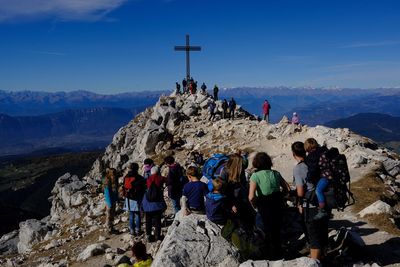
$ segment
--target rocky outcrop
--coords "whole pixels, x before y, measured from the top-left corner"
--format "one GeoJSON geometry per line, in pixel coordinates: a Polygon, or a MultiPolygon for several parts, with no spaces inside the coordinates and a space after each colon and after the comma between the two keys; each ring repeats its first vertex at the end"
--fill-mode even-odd
{"type": "Polygon", "coordinates": [[[33,219],[32,219],[20,223],[19,228],[19,241],[17,246],[18,248],[18,253],[26,253],[31,251],[33,245],[37,244],[38,243],[43,240],[48,231],[48,226],[44,223],[40,221],[33,219]]]}
{"type": "Polygon", "coordinates": [[[6,255],[13,254],[18,252],[18,249],[17,245],[19,241],[19,232],[16,230],[4,235],[0,238],[0,254],[2,255],[6,255]]]}
{"type": "Polygon", "coordinates": [[[166,236],[153,262],[153,266],[161,267],[166,266],[238,266],[239,264],[238,258],[239,258],[237,250],[226,240],[220,234],[220,228],[205,218],[207,216],[191,214],[191,215],[182,217],[178,216],[170,227],[166,236]]]}
{"type": "Polygon", "coordinates": [[[100,244],[94,244],[90,245],[87,247],[78,255],[77,260],[80,261],[85,261],[91,257],[98,255],[104,254],[106,249],[110,247],[106,244],[102,243],[100,244]]]}
{"type": "Polygon", "coordinates": [[[385,214],[389,214],[391,210],[391,206],[388,204],[380,200],[378,200],[369,206],[359,212],[359,214],[361,217],[365,217],[367,215],[374,215],[385,214]]]}
{"type": "Polygon", "coordinates": [[[254,261],[250,260],[240,264],[240,267],[317,267],[321,266],[318,262],[310,258],[305,257],[301,257],[293,260],[287,261],[279,260],[281,261],[265,261],[267,260],[254,261]]]}

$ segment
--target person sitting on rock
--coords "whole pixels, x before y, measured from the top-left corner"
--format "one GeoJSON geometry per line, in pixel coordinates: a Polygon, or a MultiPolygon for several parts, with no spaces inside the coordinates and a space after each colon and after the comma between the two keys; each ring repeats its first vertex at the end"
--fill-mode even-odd
{"type": "Polygon", "coordinates": [[[104,196],[106,204],[106,223],[107,229],[109,233],[114,233],[115,231],[113,225],[115,211],[116,203],[118,200],[118,186],[117,173],[116,169],[112,168],[107,168],[106,170],[106,174],[102,182],[102,186],[104,194],[104,196]]]}
{"type": "Polygon", "coordinates": [[[183,186],[186,181],[184,181],[183,176],[183,168],[178,164],[180,163],[176,163],[174,157],[170,156],[167,156],[164,160],[165,164],[167,165],[169,169],[167,177],[168,194],[170,199],[171,199],[174,209],[175,215],[180,209],[180,199],[182,196],[182,192],[183,186]]]}
{"type": "Polygon", "coordinates": [[[136,163],[132,163],[129,170],[127,174],[124,178],[123,187],[123,194],[125,198],[124,210],[129,211],[129,226],[131,235],[137,236],[141,234],[141,216],[140,209],[141,201],[143,197],[145,190],[145,184],[146,180],[138,173],[139,169],[139,165],[136,163]]]}
{"type": "Polygon", "coordinates": [[[151,172],[151,168],[154,166],[154,162],[151,158],[147,158],[144,160],[143,171],[143,177],[146,179],[151,175],[150,170],[151,172]]]}
{"type": "Polygon", "coordinates": [[[264,232],[268,241],[272,247],[271,255],[273,259],[280,259],[281,255],[281,248],[280,233],[282,222],[282,215],[283,193],[288,193],[290,189],[286,181],[284,180],[279,172],[275,170],[271,170],[272,165],[272,161],[269,155],[263,152],[259,152],[255,156],[252,163],[253,167],[256,168],[256,172],[250,177],[250,186],[248,198],[252,205],[257,208],[259,213],[261,216],[264,227],[264,232]]]}
{"type": "Polygon", "coordinates": [[[300,119],[297,113],[295,112],[294,111],[291,121],[291,123],[295,125],[299,125],[300,121],[300,119]]]}
{"type": "Polygon", "coordinates": [[[153,166],[151,170],[151,176],[146,180],[147,191],[143,198],[142,204],[142,208],[145,213],[146,221],[146,237],[149,242],[154,241],[151,235],[153,224],[154,222],[155,232],[154,230],[156,240],[161,240],[161,219],[163,213],[167,207],[164,199],[163,190],[166,183],[166,178],[160,175],[159,171],[159,167],[153,166]]]}
{"type": "Polygon", "coordinates": [[[135,258],[136,260],[134,264],[133,263],[133,267],[150,267],[152,263],[153,259],[152,259],[151,255],[146,252],[146,247],[141,241],[137,241],[132,247],[132,254],[135,258]]]}
{"type": "Polygon", "coordinates": [[[207,194],[206,197],[205,206],[207,218],[211,221],[219,225],[225,225],[227,220],[229,216],[229,210],[227,206],[227,201],[226,196],[222,194],[223,181],[220,178],[212,179],[213,191],[207,194]]]}
{"type": "Polygon", "coordinates": [[[189,211],[193,213],[204,214],[204,208],[205,210],[204,202],[204,198],[208,191],[207,185],[199,180],[200,176],[200,172],[198,168],[194,166],[189,166],[186,172],[189,182],[184,185],[183,190],[183,196],[187,197],[187,202],[189,211]]]}

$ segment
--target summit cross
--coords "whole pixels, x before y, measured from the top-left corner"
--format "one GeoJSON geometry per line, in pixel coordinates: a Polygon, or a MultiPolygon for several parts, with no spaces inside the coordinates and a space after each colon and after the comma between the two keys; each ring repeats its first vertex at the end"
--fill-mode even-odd
{"type": "Polygon", "coordinates": [[[175,46],[174,50],[177,51],[186,51],[186,78],[188,82],[190,78],[190,51],[201,51],[201,47],[199,46],[190,46],[189,37],[188,33],[186,36],[186,45],[184,46],[175,46]]]}

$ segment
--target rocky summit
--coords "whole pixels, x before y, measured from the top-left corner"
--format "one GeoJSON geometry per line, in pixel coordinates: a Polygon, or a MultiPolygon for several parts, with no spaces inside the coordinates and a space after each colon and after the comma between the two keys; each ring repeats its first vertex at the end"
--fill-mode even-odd
{"type": "MultiPolygon", "coordinates": [[[[42,220],[28,220],[20,223],[19,230],[4,235],[0,240],[0,266],[102,266],[106,264],[115,265],[123,255],[131,256],[130,248],[135,240],[144,239],[143,235],[133,238],[128,231],[127,215],[118,208],[114,223],[119,233],[109,235],[105,228],[105,208],[104,197],[99,187],[105,166],[115,168],[123,174],[131,162],[141,162],[149,156],[159,164],[166,155],[173,155],[180,164],[186,165],[189,153],[194,150],[201,152],[207,157],[216,152],[231,153],[240,150],[250,152],[264,151],[271,155],[275,169],[279,171],[288,182],[292,182],[292,169],[295,164],[290,147],[294,141],[303,141],[310,137],[329,147],[337,147],[347,158],[353,183],[363,192],[372,192],[363,199],[357,199],[358,209],[350,207],[343,212],[335,212],[332,221],[332,234],[341,227],[352,228],[353,234],[364,251],[363,257],[357,260],[357,266],[373,266],[400,263],[400,245],[396,230],[399,223],[400,165],[399,155],[377,145],[374,141],[353,133],[348,129],[334,129],[320,126],[292,125],[285,116],[278,124],[268,124],[258,120],[238,105],[235,120],[221,119],[222,103],[217,101],[218,112],[214,121],[209,121],[207,108],[210,98],[199,93],[194,95],[179,95],[161,96],[154,107],[146,109],[115,134],[111,143],[86,176],[80,177],[67,173],[57,180],[49,200],[52,204],[50,215],[42,220]],[[385,232],[374,219],[376,214],[385,219],[385,232]],[[362,183],[368,177],[380,185],[378,193],[369,182],[362,183]],[[376,195],[376,199],[368,199],[369,195],[376,195]]],[[[170,206],[163,221],[164,240],[146,244],[154,259],[153,266],[318,266],[315,262],[305,257],[270,262],[251,259],[245,262],[235,247],[221,236],[221,229],[201,215],[177,216],[172,222],[170,206]]],[[[295,232],[294,221],[289,221],[286,235],[295,232]]]]}

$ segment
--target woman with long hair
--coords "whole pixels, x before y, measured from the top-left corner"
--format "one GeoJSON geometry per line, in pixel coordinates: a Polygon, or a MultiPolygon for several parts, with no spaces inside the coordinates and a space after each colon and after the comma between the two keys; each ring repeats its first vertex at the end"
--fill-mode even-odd
{"type": "Polygon", "coordinates": [[[117,173],[116,169],[112,168],[107,168],[105,173],[105,177],[103,179],[102,186],[104,194],[104,196],[106,204],[106,224],[108,232],[111,233],[115,231],[113,227],[113,223],[114,219],[116,203],[118,200],[118,188],[117,173]]]}

